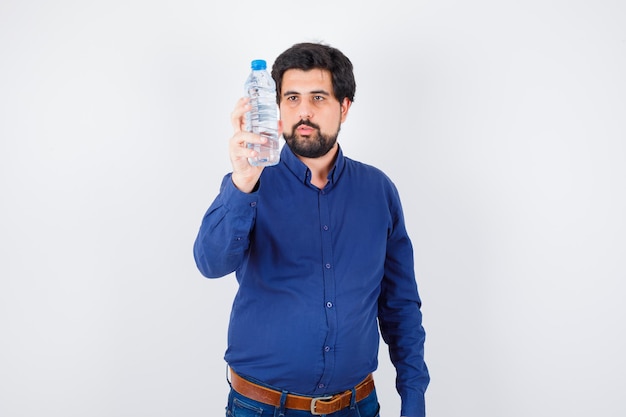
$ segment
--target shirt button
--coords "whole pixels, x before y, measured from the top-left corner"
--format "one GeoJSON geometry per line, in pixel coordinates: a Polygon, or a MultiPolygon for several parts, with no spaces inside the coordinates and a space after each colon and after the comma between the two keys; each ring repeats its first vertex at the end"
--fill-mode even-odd
{"type": "Polygon", "coordinates": [[[327,308],[331,308],[333,307],[333,303],[329,301],[326,303],[327,308]]]}
{"type": "Polygon", "coordinates": [[[331,268],[331,264],[328,263],[325,265],[326,269],[330,269],[331,268]]]}
{"type": "Polygon", "coordinates": [[[324,384],[320,384],[319,383],[318,388],[322,389],[326,386],[324,384]]]}
{"type": "Polygon", "coordinates": [[[329,346],[325,346],[324,349],[325,352],[329,352],[330,351],[330,347],[329,346]]]}
{"type": "Polygon", "coordinates": [[[324,231],[328,231],[329,229],[330,228],[326,225],[324,225],[323,228],[324,231]]]}
{"type": "Polygon", "coordinates": [[[251,202],[250,205],[251,207],[255,207],[257,203],[255,202],[251,202]]]}

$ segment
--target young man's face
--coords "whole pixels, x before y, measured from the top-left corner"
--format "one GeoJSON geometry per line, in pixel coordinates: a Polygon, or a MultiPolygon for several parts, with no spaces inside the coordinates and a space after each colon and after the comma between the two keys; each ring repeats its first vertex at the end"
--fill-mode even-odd
{"type": "Polygon", "coordinates": [[[283,75],[280,102],[280,110],[283,129],[283,135],[287,144],[296,155],[308,158],[317,158],[326,154],[332,149],[336,147],[337,138],[341,124],[345,119],[351,103],[346,97],[341,104],[333,94],[332,77],[329,71],[320,69],[314,69],[307,71],[295,69],[289,69],[283,75]]]}

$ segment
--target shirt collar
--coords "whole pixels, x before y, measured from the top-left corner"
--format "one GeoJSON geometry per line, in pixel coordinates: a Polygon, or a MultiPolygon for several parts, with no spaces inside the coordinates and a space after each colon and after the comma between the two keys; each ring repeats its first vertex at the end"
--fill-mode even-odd
{"type": "MultiPolygon", "coordinates": [[[[300,161],[287,144],[284,144],[281,153],[281,162],[285,164],[290,171],[301,181],[304,183],[310,183],[310,169],[301,161],[300,161]]],[[[336,183],[341,175],[345,165],[345,159],[340,145],[338,147],[338,151],[334,166],[331,169],[328,175],[328,179],[329,185],[336,183]]]]}

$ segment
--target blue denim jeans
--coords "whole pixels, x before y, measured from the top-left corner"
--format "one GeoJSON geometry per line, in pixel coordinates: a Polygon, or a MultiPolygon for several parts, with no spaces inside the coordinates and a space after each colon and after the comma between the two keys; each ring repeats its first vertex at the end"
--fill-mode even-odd
{"type": "MultiPolygon", "coordinates": [[[[310,417],[313,415],[308,411],[289,409],[282,407],[276,407],[259,402],[248,398],[231,389],[228,398],[228,404],[226,408],[226,417],[310,417]]],[[[379,417],[379,405],[375,389],[367,397],[358,402],[353,402],[350,406],[331,414],[324,415],[327,417],[379,417]]]]}

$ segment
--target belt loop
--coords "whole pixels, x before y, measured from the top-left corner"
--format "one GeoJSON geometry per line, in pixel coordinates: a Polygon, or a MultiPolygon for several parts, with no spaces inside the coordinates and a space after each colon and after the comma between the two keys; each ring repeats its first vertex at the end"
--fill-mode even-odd
{"type": "Polygon", "coordinates": [[[280,403],[278,408],[276,409],[275,413],[275,417],[284,417],[285,415],[285,406],[288,393],[288,392],[283,390],[280,399],[280,403]]]}
{"type": "Polygon", "coordinates": [[[350,409],[353,410],[356,408],[356,396],[357,398],[356,391],[356,387],[352,388],[352,393],[350,403],[350,409]]]}

